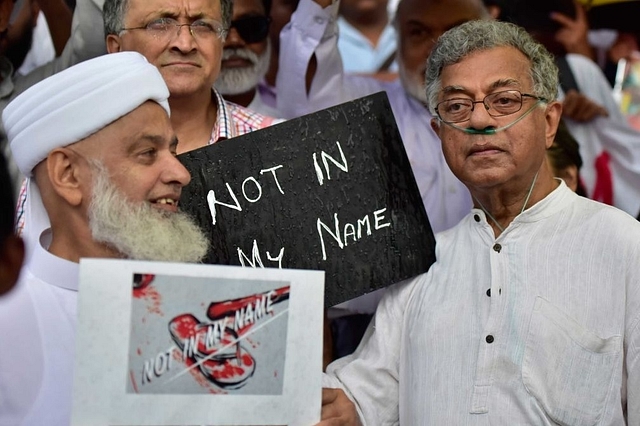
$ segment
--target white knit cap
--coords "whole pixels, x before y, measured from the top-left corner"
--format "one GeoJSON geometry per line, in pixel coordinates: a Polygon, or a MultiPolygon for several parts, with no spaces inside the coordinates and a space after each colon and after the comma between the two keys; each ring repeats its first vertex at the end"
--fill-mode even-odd
{"type": "Polygon", "coordinates": [[[158,69],[137,52],[122,52],[102,56],[86,61],[62,71],[36,84],[14,99],[3,111],[2,118],[14,158],[21,172],[28,178],[36,165],[47,157],[51,150],[80,141],[134,110],[148,100],[155,101],[170,113],[168,103],[169,91],[158,69]]]}

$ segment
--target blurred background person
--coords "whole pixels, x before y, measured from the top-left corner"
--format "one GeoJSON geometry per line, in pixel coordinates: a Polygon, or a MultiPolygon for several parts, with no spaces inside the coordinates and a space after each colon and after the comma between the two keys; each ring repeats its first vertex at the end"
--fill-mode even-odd
{"type": "MultiPolygon", "coordinates": [[[[14,98],[36,82],[72,65],[104,52],[104,37],[101,28],[102,20],[99,14],[101,9],[95,2],[101,0],[85,0],[74,9],[72,21],[69,16],[70,8],[64,0],[23,0],[14,4],[14,0],[0,0],[0,112],[14,98]],[[36,4],[47,20],[57,55],[55,59],[23,75],[15,71],[22,63],[30,48],[34,22],[33,11],[36,4]],[[20,7],[15,9],[14,22],[10,21],[15,6],[20,7]]],[[[4,153],[8,163],[9,172],[15,189],[14,196],[19,194],[20,185],[23,179],[11,155],[4,130],[0,127],[0,152],[4,153]]]]}
{"type": "Polygon", "coordinates": [[[549,162],[554,176],[563,179],[568,187],[579,195],[586,196],[586,192],[583,184],[581,180],[580,171],[583,162],[579,150],[579,144],[571,134],[567,128],[563,120],[560,120],[554,140],[551,146],[547,151],[547,159],[549,162]]]}
{"type": "Polygon", "coordinates": [[[258,86],[265,76],[269,69],[271,58],[271,41],[269,37],[269,30],[271,22],[271,0],[233,0],[233,15],[223,49],[220,73],[213,86],[227,100],[265,115],[275,117],[279,115],[276,109],[263,101],[258,86]]]}
{"type": "Polygon", "coordinates": [[[281,31],[286,24],[290,22],[291,16],[298,6],[299,0],[272,0],[271,11],[270,15],[271,21],[269,29],[269,38],[271,46],[271,57],[269,67],[264,80],[258,85],[262,101],[266,104],[277,110],[276,87],[276,82],[279,66],[280,42],[280,35],[281,31]]]}
{"type": "MultiPolygon", "coordinates": [[[[340,35],[338,42],[338,46],[342,59],[345,72],[350,73],[372,74],[392,72],[397,72],[397,65],[395,61],[397,46],[397,38],[394,27],[391,22],[388,10],[388,0],[341,0],[339,9],[338,24],[340,35]]],[[[391,73],[391,77],[396,75],[391,73]]]]}
{"type": "Polygon", "coordinates": [[[513,0],[503,4],[509,5],[501,12],[501,19],[511,22],[523,27],[555,56],[560,73],[560,89],[559,98],[563,103],[563,115],[567,128],[579,143],[583,161],[582,176],[585,189],[588,197],[619,208],[636,217],[640,211],[640,133],[629,125],[613,96],[611,87],[598,65],[586,55],[590,49],[575,46],[585,46],[587,29],[585,14],[581,6],[572,0],[513,0]]]}
{"type": "Polygon", "coordinates": [[[72,7],[67,0],[58,0],[54,2],[42,2],[46,10],[42,10],[38,0],[17,0],[12,15],[12,24],[17,30],[17,39],[13,41],[13,48],[18,56],[14,62],[14,68],[19,74],[26,75],[34,69],[51,61],[61,54],[70,35],[72,23],[72,7]],[[50,30],[47,18],[53,21],[50,30]]]}

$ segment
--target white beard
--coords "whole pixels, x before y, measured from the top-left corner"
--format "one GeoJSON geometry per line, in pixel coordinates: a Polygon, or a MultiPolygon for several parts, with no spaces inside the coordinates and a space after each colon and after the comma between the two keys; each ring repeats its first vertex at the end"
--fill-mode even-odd
{"type": "Polygon", "coordinates": [[[252,64],[250,67],[242,68],[221,68],[220,73],[213,85],[219,93],[223,95],[235,95],[248,92],[256,87],[268,71],[271,57],[271,43],[267,39],[267,46],[264,52],[259,56],[247,48],[233,49],[224,49],[222,59],[223,61],[231,57],[236,56],[249,60],[252,64]]]}
{"type": "Polygon", "coordinates": [[[138,260],[171,261],[178,262],[200,262],[204,257],[208,249],[208,241],[204,234],[187,214],[179,212],[170,212],[158,210],[146,202],[134,203],[129,201],[110,180],[104,166],[94,164],[94,180],[92,200],[88,210],[90,231],[94,240],[106,244],[127,258],[138,260]]]}
{"type": "Polygon", "coordinates": [[[399,71],[399,77],[404,88],[407,93],[425,105],[429,105],[426,94],[426,89],[423,75],[410,74],[405,67],[401,57],[398,54],[397,60],[399,71]]]}

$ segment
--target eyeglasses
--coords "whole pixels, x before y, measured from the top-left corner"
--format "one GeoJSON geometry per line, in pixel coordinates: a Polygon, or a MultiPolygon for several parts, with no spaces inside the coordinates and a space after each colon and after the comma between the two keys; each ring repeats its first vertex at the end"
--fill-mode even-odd
{"type": "Polygon", "coordinates": [[[220,22],[212,19],[199,19],[189,24],[180,24],[177,20],[170,18],[161,18],[153,20],[144,26],[137,27],[123,28],[122,31],[137,30],[144,30],[149,34],[158,40],[169,42],[179,35],[181,27],[188,27],[191,34],[196,40],[206,40],[214,36],[216,36],[222,40],[226,39],[227,31],[220,22]]]}
{"type": "Polygon", "coordinates": [[[240,18],[231,22],[230,29],[234,27],[242,39],[247,43],[255,43],[264,41],[268,35],[271,21],[271,17],[258,15],[256,16],[249,16],[240,18]]]}
{"type": "Polygon", "coordinates": [[[530,98],[538,100],[540,102],[546,102],[546,99],[534,95],[522,93],[516,90],[507,90],[486,95],[482,101],[472,101],[471,99],[459,98],[448,99],[437,104],[435,110],[439,118],[446,123],[457,123],[469,120],[476,104],[482,103],[490,116],[495,117],[499,117],[513,114],[521,110],[524,98],[530,98]]]}

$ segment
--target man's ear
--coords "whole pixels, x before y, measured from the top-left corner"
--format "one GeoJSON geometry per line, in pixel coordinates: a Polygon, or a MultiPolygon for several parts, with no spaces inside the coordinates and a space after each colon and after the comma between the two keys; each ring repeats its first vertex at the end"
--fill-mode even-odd
{"type": "Polygon", "coordinates": [[[118,35],[110,34],[106,36],[106,42],[107,52],[110,53],[114,53],[122,51],[121,39],[118,35]]]}
{"type": "Polygon", "coordinates": [[[0,247],[0,295],[4,294],[13,288],[19,277],[25,254],[25,249],[23,240],[19,237],[15,235],[9,235],[0,247]]]}
{"type": "Polygon", "coordinates": [[[562,114],[562,104],[557,101],[553,101],[547,105],[545,118],[546,122],[546,149],[550,148],[554,141],[555,137],[562,114]]]}
{"type": "Polygon", "coordinates": [[[53,190],[55,191],[57,195],[67,201],[71,206],[77,206],[81,204],[85,195],[83,189],[84,185],[91,182],[91,174],[87,175],[86,171],[88,168],[84,159],[73,151],[67,148],[57,148],[50,152],[46,160],[48,177],[53,190]]]}
{"type": "Polygon", "coordinates": [[[431,127],[436,134],[438,134],[440,130],[440,121],[439,119],[434,117],[435,118],[431,118],[430,123],[431,127]]]}

